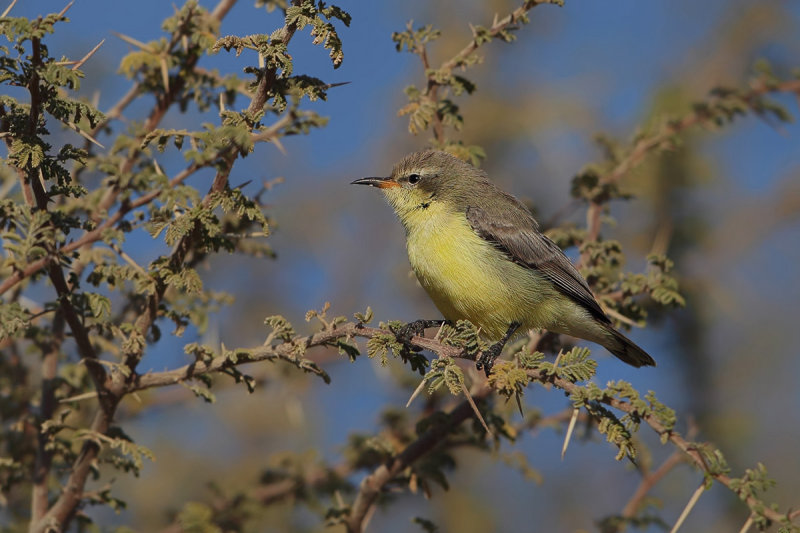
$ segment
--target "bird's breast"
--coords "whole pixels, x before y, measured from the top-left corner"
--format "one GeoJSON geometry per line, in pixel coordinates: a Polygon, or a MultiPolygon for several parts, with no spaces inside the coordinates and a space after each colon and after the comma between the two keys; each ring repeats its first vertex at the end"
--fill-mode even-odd
{"type": "Polygon", "coordinates": [[[540,315],[547,312],[538,304],[553,291],[537,272],[514,263],[502,252],[476,234],[470,226],[464,214],[450,211],[440,204],[434,203],[429,207],[409,214],[409,219],[404,221],[407,231],[407,244],[409,259],[418,279],[445,318],[452,321],[466,319],[478,326],[490,338],[501,338],[512,321],[522,322],[525,327],[543,327],[550,317],[540,315]]]}

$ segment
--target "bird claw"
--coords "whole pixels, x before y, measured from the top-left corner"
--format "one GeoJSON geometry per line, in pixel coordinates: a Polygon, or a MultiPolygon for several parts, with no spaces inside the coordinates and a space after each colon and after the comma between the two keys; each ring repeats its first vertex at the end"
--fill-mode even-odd
{"type": "Polygon", "coordinates": [[[496,359],[498,358],[505,344],[506,343],[501,341],[494,344],[482,352],[479,356],[476,362],[476,370],[483,370],[488,379],[496,359]]]}
{"type": "Polygon", "coordinates": [[[482,352],[477,359],[476,363],[476,367],[479,371],[483,369],[487,378],[488,378],[496,359],[498,358],[507,342],[521,325],[519,322],[512,322],[504,336],[497,342],[482,352]]]}

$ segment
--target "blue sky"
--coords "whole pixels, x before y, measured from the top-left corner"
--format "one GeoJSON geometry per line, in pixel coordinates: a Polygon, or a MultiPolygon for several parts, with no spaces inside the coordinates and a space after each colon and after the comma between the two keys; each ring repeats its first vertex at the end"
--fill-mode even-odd
{"type": "MultiPolygon", "coordinates": [[[[393,161],[425,144],[429,135],[408,136],[406,119],[395,115],[404,102],[403,86],[421,81],[421,67],[412,55],[396,53],[390,36],[412,18],[417,25],[433,22],[468,40],[468,21],[487,24],[500,3],[416,0],[407,2],[335,1],[354,16],[350,29],[338,24],[346,55],[341,69],[332,70],[325,50],[312,46],[307,31],[296,36],[290,45],[298,71],[331,82],[351,82],[330,91],[328,101],[309,106],[331,119],[328,126],[305,137],[285,139],[288,156],[267,145],[237,164],[232,181],[286,179],[271,196],[278,225],[271,241],[280,255],[278,262],[218,260],[208,275],[210,285],[240,293],[238,303],[214,324],[224,341],[230,321],[241,322],[243,310],[261,312],[246,338],[226,341],[227,345],[257,343],[262,316],[279,311],[301,324],[304,311],[331,299],[336,313],[349,315],[371,304],[380,319],[433,318],[436,311],[408,276],[401,231],[388,208],[375,194],[347,188],[352,178],[387,173],[393,161]],[[373,225],[382,229],[377,236],[364,229],[373,225]],[[440,9],[453,15],[442,20],[440,9]]],[[[800,3],[774,1],[788,15],[781,20],[751,21],[752,43],[732,65],[721,63],[715,29],[753,7],[749,2],[720,0],[587,1],[567,0],[566,7],[540,6],[531,13],[531,25],[520,30],[515,44],[491,43],[486,51],[498,71],[490,77],[480,66],[475,75],[480,81],[476,97],[528,98],[545,92],[570,104],[545,132],[534,127],[538,116],[520,117],[520,135],[507,147],[489,146],[486,165],[501,184],[523,197],[543,197],[542,212],[550,215],[568,199],[569,181],[584,163],[600,158],[591,136],[601,130],[626,141],[646,117],[656,87],[676,87],[693,99],[700,99],[717,83],[741,85],[752,62],[762,56],[789,67],[800,52],[800,3]],[[701,69],[706,75],[688,75],[701,69]]],[[[726,366],[726,355],[765,328],[776,327],[785,336],[776,349],[787,372],[774,377],[780,387],[747,394],[747,403],[733,404],[733,410],[763,412],[776,402],[776,390],[795,390],[791,405],[800,406],[791,376],[797,376],[799,331],[788,326],[800,313],[796,266],[800,230],[796,217],[763,237],[765,242],[744,253],[722,271],[710,271],[703,257],[688,257],[687,272],[722,279],[722,296],[711,294],[712,344],[721,374],[751,367],[726,366]],[[748,286],[732,308],[724,297],[748,286]],[[778,302],[781,316],[768,320],[774,302],[778,302]]],[[[750,116],[701,144],[712,182],[693,199],[695,207],[722,220],[727,212],[764,202],[800,179],[800,129],[795,123],[778,130],[750,116]]],[[[108,2],[77,0],[67,15],[73,20],[48,41],[51,55],[78,58],[104,38],[106,42],[86,67],[85,95],[99,90],[100,109],[109,108],[130,84],[114,73],[130,46],[112,34],[111,30],[145,41],[161,37],[160,21],[172,13],[172,3],[160,1],[108,2]]],[[[333,456],[349,431],[371,427],[384,404],[402,402],[403,391],[381,389],[373,364],[362,361],[333,366],[334,386],[317,391],[315,399],[329,411],[323,431],[327,454],[333,456]]],[[[634,332],[634,338],[649,347],[660,364],[657,371],[636,372],[602,356],[598,381],[629,378],[642,390],[655,389],[666,402],[682,409],[686,397],[684,369],[669,356],[677,343],[668,326],[655,332],[634,332]]],[[[281,24],[279,15],[254,10],[249,2],[240,2],[223,22],[222,34],[270,32],[281,24]]],[[[183,361],[180,347],[187,339],[168,338],[147,356],[145,368],[173,366],[183,361]]],[[[224,53],[203,60],[203,66],[237,72],[256,61],[245,53],[240,58],[224,53]]],[[[11,15],[29,15],[61,10],[63,2],[21,0],[11,15]]],[[[163,249],[143,234],[132,238],[136,259],[146,262],[163,249]]],[[[142,439],[155,438],[169,413],[139,420],[137,430],[142,439]]],[[[184,117],[172,111],[162,126],[173,127],[215,119],[214,113],[184,117]]],[[[180,155],[167,153],[159,160],[169,174],[184,167],[180,155]]],[[[781,433],[779,425],[757,420],[750,435],[781,433]]],[[[467,121],[479,115],[469,99],[459,99],[467,121]]],[[[145,101],[125,114],[137,118],[151,104],[145,101]]],[[[750,457],[763,457],[768,448],[752,445],[750,457]]],[[[800,475],[796,470],[776,473],[785,482],[800,475]]],[[[791,97],[780,99],[797,116],[797,104],[791,97]]],[[[434,45],[430,51],[434,62],[447,56],[434,45]]],[[[543,402],[554,409],[564,402],[550,397],[543,402]]],[[[729,236],[739,228],[714,228],[729,236]]],[[[526,512],[517,502],[511,517],[526,512]]],[[[588,463],[597,456],[586,455],[575,461],[588,463]]],[[[524,451],[535,455],[539,440],[524,451]]],[[[206,420],[201,431],[214,432],[206,420]]],[[[202,176],[194,184],[203,189],[202,176]]]]}

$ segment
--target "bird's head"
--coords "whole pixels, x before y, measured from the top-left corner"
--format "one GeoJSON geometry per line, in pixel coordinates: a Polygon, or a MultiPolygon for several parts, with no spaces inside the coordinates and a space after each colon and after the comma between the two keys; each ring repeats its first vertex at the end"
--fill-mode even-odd
{"type": "Polygon", "coordinates": [[[433,207],[445,207],[454,211],[465,209],[470,198],[479,193],[484,185],[488,183],[485,173],[469,164],[445,152],[439,151],[424,151],[410,154],[399,162],[388,177],[369,177],[356,180],[351,183],[368,185],[380,188],[400,218],[405,222],[408,217],[433,207]]]}

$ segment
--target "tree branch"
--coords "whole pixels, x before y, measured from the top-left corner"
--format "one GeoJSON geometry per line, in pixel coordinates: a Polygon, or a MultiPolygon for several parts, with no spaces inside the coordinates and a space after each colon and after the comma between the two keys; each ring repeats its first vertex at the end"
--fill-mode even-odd
{"type": "MultiPolygon", "coordinates": [[[[432,72],[428,58],[426,48],[423,43],[416,51],[420,58],[427,78],[425,91],[421,94],[421,99],[430,102],[434,107],[434,137],[438,143],[444,144],[445,138],[443,119],[441,112],[437,109],[439,100],[438,95],[439,87],[444,86],[436,80],[436,71],[432,72]]],[[[524,17],[526,13],[541,4],[563,4],[563,0],[526,0],[524,3],[501,20],[496,20],[483,37],[491,39],[495,38],[511,28],[524,17]]],[[[486,40],[479,40],[477,34],[471,41],[452,57],[446,61],[438,68],[438,72],[450,73],[456,68],[465,66],[468,59],[481,45],[486,40]]]]}
{"type": "MultiPolygon", "coordinates": [[[[649,153],[665,146],[674,137],[695,126],[702,125],[708,120],[712,118],[706,108],[698,106],[695,110],[675,120],[670,121],[656,133],[648,137],[643,137],[634,143],[626,156],[616,163],[616,165],[599,179],[599,184],[608,184],[617,182],[644,161],[649,153]]],[[[753,83],[754,87],[740,96],[741,100],[753,111],[759,112],[753,107],[760,97],[773,93],[793,93],[800,96],[800,80],[795,79],[774,83],[769,83],[757,78],[753,83]]],[[[600,230],[602,204],[594,201],[590,202],[587,225],[588,233],[587,241],[597,240],[600,230]]],[[[711,102],[715,101],[712,96],[711,102]]]]}
{"type": "MultiPolygon", "coordinates": [[[[368,339],[376,336],[394,335],[392,331],[364,326],[360,323],[351,322],[335,326],[307,337],[299,337],[273,345],[256,348],[252,357],[240,359],[235,363],[223,356],[216,357],[207,363],[197,362],[176,370],[133,376],[128,392],[178,383],[205,374],[219,372],[237,365],[263,360],[279,359],[296,362],[297,347],[310,348],[320,346],[334,346],[337,340],[359,337],[368,339]]],[[[448,423],[420,437],[421,442],[416,442],[407,448],[387,465],[383,465],[364,480],[350,516],[346,521],[349,533],[363,532],[364,522],[381,491],[383,486],[405,468],[424,455],[456,425],[474,412],[468,402],[464,401],[452,412],[448,423]]],[[[631,403],[606,395],[598,401],[621,412],[637,416],[659,435],[664,436],[699,470],[734,492],[733,479],[728,475],[713,471],[705,462],[696,445],[682,437],[677,431],[667,430],[654,415],[639,413],[631,403]]],[[[413,336],[407,344],[429,350],[438,356],[474,360],[476,354],[465,354],[462,349],[420,336],[413,336]]],[[[530,380],[546,385],[551,385],[569,394],[576,392],[580,386],[567,380],[547,373],[543,370],[527,370],[530,380]]],[[[754,495],[742,498],[751,510],[757,510],[768,519],[777,522],[796,519],[800,512],[782,514],[771,509],[754,495]]],[[[482,389],[474,398],[484,398],[490,393],[490,389],[482,389]]]]}
{"type": "Polygon", "coordinates": [[[47,447],[48,437],[42,430],[42,423],[52,418],[56,406],[55,395],[55,390],[59,356],[65,333],[65,325],[62,314],[57,312],[53,320],[52,333],[42,361],[41,403],[38,415],[36,458],[33,473],[33,484],[31,502],[31,522],[34,523],[40,520],[46,512],[48,506],[49,488],[48,484],[53,454],[47,447]]]}
{"type": "MultiPolygon", "coordinates": [[[[685,454],[690,460],[701,472],[717,481],[741,497],[732,486],[732,478],[726,474],[713,471],[706,463],[695,444],[686,440],[676,431],[666,429],[654,415],[639,413],[631,403],[609,396],[605,396],[598,401],[624,413],[636,415],[645,422],[660,436],[666,436],[669,441],[685,454]]],[[[756,497],[749,495],[742,499],[752,511],[765,517],[773,522],[782,522],[786,520],[792,520],[797,513],[789,513],[783,514],[773,510],[756,497]]],[[[579,386],[562,378],[554,376],[548,376],[543,370],[529,370],[528,375],[532,380],[545,384],[549,383],[571,395],[579,386]]]]}
{"type": "MultiPolygon", "coordinates": [[[[495,21],[487,31],[488,36],[495,38],[521,20],[526,13],[539,5],[546,4],[553,4],[560,5],[564,2],[560,0],[526,0],[523,4],[499,21],[495,21]]],[[[450,59],[441,65],[440,69],[450,72],[456,68],[464,65],[467,58],[482,45],[477,38],[473,38],[470,42],[450,59]]]]}
{"type": "MultiPolygon", "coordinates": [[[[443,439],[464,421],[473,415],[473,410],[469,402],[463,401],[449,413],[446,420],[437,423],[387,463],[379,467],[372,473],[362,480],[359,491],[349,515],[344,522],[348,533],[361,533],[365,530],[368,518],[385,486],[404,470],[437,447],[443,439]]],[[[492,391],[488,387],[484,387],[472,396],[477,399],[484,398],[492,391]]]]}

